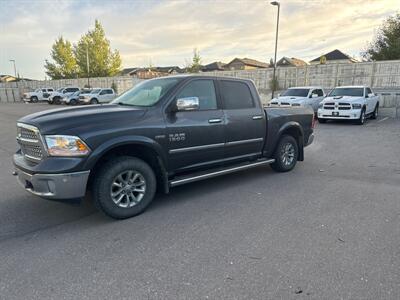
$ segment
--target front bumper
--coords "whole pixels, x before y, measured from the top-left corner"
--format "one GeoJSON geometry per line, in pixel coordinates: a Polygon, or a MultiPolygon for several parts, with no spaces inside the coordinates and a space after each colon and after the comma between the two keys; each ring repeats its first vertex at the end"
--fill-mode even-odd
{"type": "Polygon", "coordinates": [[[35,195],[46,199],[65,200],[81,198],[85,196],[87,184],[90,172],[91,171],[86,171],[70,173],[56,174],[30,174],[21,170],[16,168],[14,175],[17,176],[19,184],[27,191],[35,195]]]}
{"type": "Polygon", "coordinates": [[[345,120],[346,119],[351,120],[360,119],[361,109],[351,109],[347,110],[329,109],[319,108],[318,111],[317,115],[319,119],[341,119],[345,120]]]}

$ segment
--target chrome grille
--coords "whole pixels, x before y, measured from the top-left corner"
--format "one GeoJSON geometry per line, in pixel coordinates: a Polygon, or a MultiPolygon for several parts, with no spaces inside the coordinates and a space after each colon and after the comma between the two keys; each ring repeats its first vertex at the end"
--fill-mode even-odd
{"type": "Polygon", "coordinates": [[[39,131],[36,127],[29,125],[18,123],[17,126],[17,141],[21,147],[21,151],[25,158],[28,160],[36,162],[40,161],[43,157],[44,150],[41,138],[39,131]]]}

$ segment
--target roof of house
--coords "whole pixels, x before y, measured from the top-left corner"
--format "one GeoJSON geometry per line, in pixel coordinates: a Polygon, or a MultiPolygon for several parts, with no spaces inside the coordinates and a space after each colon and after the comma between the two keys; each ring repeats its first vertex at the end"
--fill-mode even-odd
{"type": "Polygon", "coordinates": [[[229,65],[236,61],[242,62],[242,63],[246,65],[253,66],[261,68],[268,68],[270,64],[262,62],[253,59],[247,58],[235,58],[230,62],[226,65],[229,65]]]}
{"type": "Polygon", "coordinates": [[[181,73],[185,70],[182,69],[178,66],[167,66],[165,67],[138,67],[124,68],[119,74],[120,76],[124,76],[133,74],[139,71],[151,70],[157,72],[166,73],[170,73],[174,71],[178,72],[176,73],[181,73]]]}
{"type": "Polygon", "coordinates": [[[119,75],[122,76],[129,75],[131,72],[136,70],[140,68],[136,67],[132,67],[130,68],[125,68],[121,71],[120,71],[119,75]]]}
{"type": "Polygon", "coordinates": [[[215,61],[217,62],[213,62],[204,66],[203,66],[202,70],[204,71],[211,70],[224,70],[224,67],[226,64],[219,61],[215,61]]]}
{"type": "Polygon", "coordinates": [[[286,62],[291,65],[296,66],[304,66],[308,63],[300,59],[292,57],[292,58],[287,57],[283,56],[277,63],[277,65],[281,65],[286,63],[283,62],[286,62]]]}
{"type": "Polygon", "coordinates": [[[337,49],[336,49],[332,51],[316,58],[310,61],[313,62],[319,62],[321,57],[324,56],[326,57],[326,60],[344,60],[346,59],[356,62],[357,60],[348,55],[337,49]]]}

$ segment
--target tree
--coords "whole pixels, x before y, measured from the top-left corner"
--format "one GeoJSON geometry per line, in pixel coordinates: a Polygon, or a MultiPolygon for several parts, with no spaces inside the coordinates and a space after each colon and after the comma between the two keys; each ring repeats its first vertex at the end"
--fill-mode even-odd
{"type": "Polygon", "coordinates": [[[58,79],[73,78],[77,76],[77,64],[74,56],[72,44],[61,36],[55,42],[52,46],[51,57],[54,62],[49,62],[47,59],[45,63],[46,74],[53,79],[58,79]]]}
{"type": "Polygon", "coordinates": [[[199,53],[197,49],[195,48],[193,51],[193,56],[192,60],[187,69],[189,73],[196,73],[200,72],[200,71],[202,67],[201,62],[201,58],[199,53]]]}
{"type": "Polygon", "coordinates": [[[366,59],[371,60],[391,60],[400,59],[400,12],[390,17],[385,20],[379,29],[373,41],[368,45],[367,49],[360,54],[366,59]]]}
{"type": "Polygon", "coordinates": [[[96,20],[94,29],[89,31],[83,35],[74,48],[74,53],[79,69],[79,75],[82,77],[88,76],[93,77],[104,77],[117,75],[121,68],[121,58],[118,50],[111,51],[111,49],[109,40],[105,37],[105,32],[100,22],[96,20]],[[89,61],[89,75],[88,72],[87,56],[89,61]]]}

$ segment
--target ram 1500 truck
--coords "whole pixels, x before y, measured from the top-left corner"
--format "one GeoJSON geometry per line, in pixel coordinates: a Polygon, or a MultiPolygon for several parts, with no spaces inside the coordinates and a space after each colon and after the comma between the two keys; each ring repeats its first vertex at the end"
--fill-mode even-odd
{"type": "Polygon", "coordinates": [[[23,117],[17,122],[17,138],[20,148],[13,157],[15,168],[14,174],[26,190],[43,198],[63,200],[81,198],[90,190],[93,200],[98,208],[111,217],[121,219],[139,214],[150,204],[157,190],[168,193],[172,187],[237,171],[268,164],[276,171],[283,172],[292,170],[298,161],[304,160],[304,148],[314,140],[313,128],[314,122],[312,109],[307,107],[289,108],[263,108],[253,81],[232,78],[199,76],[172,76],[145,81],[115,99],[111,104],[59,109],[40,112],[23,117]]]}

